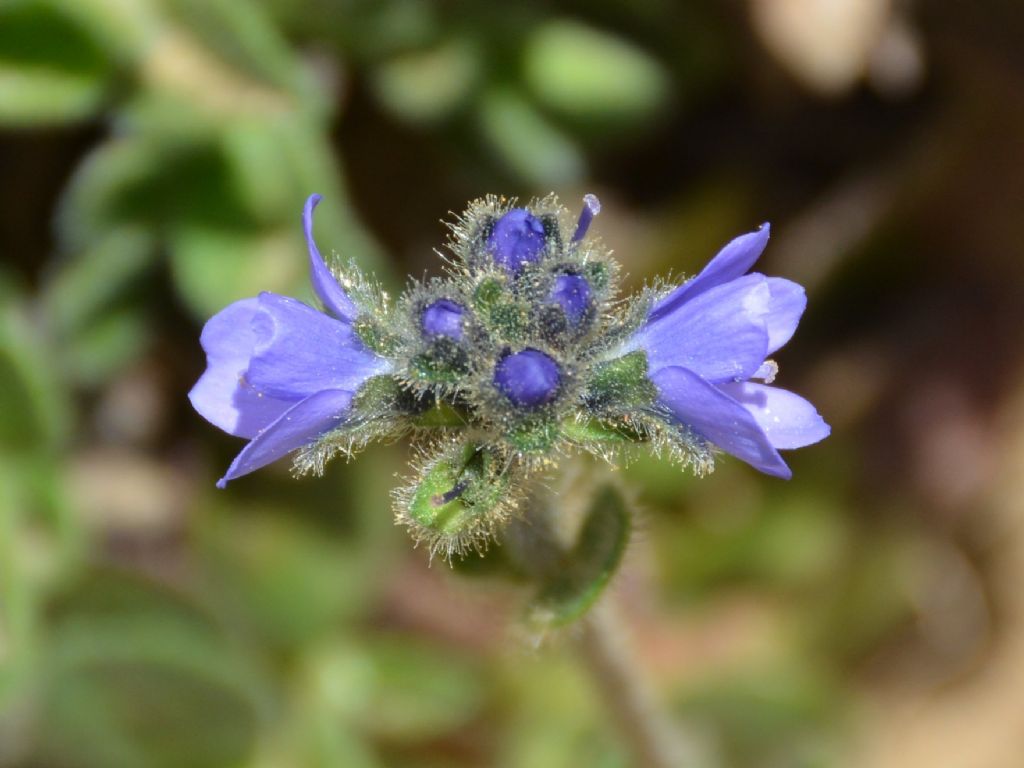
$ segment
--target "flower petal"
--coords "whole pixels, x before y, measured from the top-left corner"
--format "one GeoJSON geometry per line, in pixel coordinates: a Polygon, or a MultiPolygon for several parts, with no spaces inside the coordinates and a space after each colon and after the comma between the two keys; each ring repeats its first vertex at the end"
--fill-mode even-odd
{"type": "Polygon", "coordinates": [[[786,390],[751,382],[718,384],[719,389],[744,407],[751,413],[774,447],[778,449],[794,449],[818,442],[830,434],[830,429],[811,403],[800,396],[786,390]]]}
{"type": "Polygon", "coordinates": [[[686,425],[718,447],[770,475],[786,479],[791,477],[791,472],[750,411],[693,372],[680,367],[668,367],[656,372],[651,377],[660,394],[660,401],[680,423],[686,425]]]}
{"type": "Polygon", "coordinates": [[[350,324],[330,317],[295,299],[270,293],[262,293],[259,297],[259,311],[253,315],[251,326],[256,338],[256,343],[246,376],[248,383],[257,391],[267,396],[283,399],[296,400],[326,389],[339,389],[354,391],[366,379],[387,369],[391,364],[365,348],[350,324]]]}
{"type": "Polygon", "coordinates": [[[316,245],[313,234],[313,211],[323,197],[318,194],[313,194],[307,199],[303,212],[303,227],[310,258],[311,282],[315,292],[329,313],[342,320],[352,322],[358,314],[358,309],[326,265],[316,245]]]}
{"type": "Polygon", "coordinates": [[[259,311],[259,300],[254,297],[233,303],[210,319],[204,327],[201,336],[201,344],[207,355],[207,368],[189,393],[190,400],[197,411],[211,423],[232,435],[251,438],[295,403],[261,395],[248,386],[243,378],[258,340],[252,328],[252,319],[259,311]]]}
{"type": "Polygon", "coordinates": [[[654,305],[650,315],[651,319],[655,319],[676,309],[684,303],[695,298],[706,291],[742,276],[750,269],[760,256],[767,244],[770,234],[770,224],[765,223],[757,231],[740,236],[727,243],[698,275],[673,291],[654,305]]]}
{"type": "Polygon", "coordinates": [[[224,488],[227,482],[252,472],[313,441],[321,435],[338,426],[344,419],[349,409],[353,396],[353,392],[338,390],[325,390],[317,393],[295,404],[261,432],[238,454],[224,476],[217,483],[217,488],[224,488]]]}
{"type": "Polygon", "coordinates": [[[780,278],[767,278],[771,296],[769,310],[765,320],[768,336],[768,345],[767,354],[773,353],[789,341],[796,329],[807,303],[806,293],[803,287],[791,281],[780,278]]]}
{"type": "Polygon", "coordinates": [[[704,292],[697,297],[680,305],[673,311],[648,321],[627,345],[633,348],[642,347],[647,351],[650,371],[670,366],[683,366],[713,382],[748,378],[757,371],[767,354],[768,338],[765,321],[770,305],[771,294],[766,277],[753,273],[704,292]]]}

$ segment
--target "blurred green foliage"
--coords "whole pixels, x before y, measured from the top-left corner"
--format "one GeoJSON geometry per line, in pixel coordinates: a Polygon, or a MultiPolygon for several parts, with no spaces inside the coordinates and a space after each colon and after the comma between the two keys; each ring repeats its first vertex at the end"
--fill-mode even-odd
{"type": "Polygon", "coordinates": [[[1006,170],[1020,154],[1024,120],[993,114],[979,92],[1012,107],[1021,82],[998,57],[1003,17],[977,3],[979,40],[964,34],[955,10],[924,17],[924,36],[943,66],[928,90],[897,100],[856,89],[829,102],[799,91],[756,43],[742,4],[568,2],[499,5],[469,0],[0,0],[0,173],[4,173],[0,284],[0,766],[73,768],[373,766],[623,767],[628,760],[574,654],[570,630],[554,629],[589,607],[621,559],[624,577],[608,591],[628,602],[638,648],[663,697],[723,767],[842,766],[851,716],[871,688],[863,669],[895,653],[884,674],[900,680],[901,660],[925,658],[937,679],[977,656],[988,624],[943,656],[915,628],[915,619],[962,628],[962,616],[987,616],[986,599],[963,587],[951,612],[928,615],[921,584],[946,572],[988,584],[978,531],[948,522],[988,502],[981,489],[959,497],[939,481],[984,475],[989,458],[980,447],[949,472],[914,464],[944,438],[919,426],[955,425],[957,410],[920,382],[943,382],[983,434],[1019,383],[1017,233],[1021,187],[1006,170]],[[770,482],[731,462],[699,481],[656,459],[633,462],[620,479],[641,509],[630,544],[621,498],[611,494],[585,514],[578,545],[584,573],[552,573],[533,624],[521,620],[532,593],[499,575],[517,570],[511,553],[463,562],[453,574],[393,529],[388,494],[406,458],[402,447],[377,449],[318,480],[295,481],[275,467],[219,493],[211,483],[238,447],[190,412],[184,395],[203,367],[197,339],[203,320],[230,302],[264,289],[309,298],[298,212],[307,193],[323,193],[319,243],[395,285],[405,271],[436,270],[442,215],[481,193],[576,195],[591,180],[607,201],[598,227],[637,281],[649,271],[693,272],[727,238],[771,216],[776,222],[766,269],[810,284],[811,312],[782,359],[782,384],[809,393],[836,427],[834,437],[795,458],[792,484],[770,482]],[[512,638],[514,632],[545,634],[540,651],[512,638]]]}

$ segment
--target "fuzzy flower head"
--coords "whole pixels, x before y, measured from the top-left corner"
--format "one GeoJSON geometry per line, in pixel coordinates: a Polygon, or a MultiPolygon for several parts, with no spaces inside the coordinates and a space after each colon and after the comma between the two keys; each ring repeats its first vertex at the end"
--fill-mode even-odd
{"type": "Polygon", "coordinates": [[[615,461],[632,444],[645,443],[701,473],[712,470],[715,452],[726,452],[771,475],[786,478],[792,474],[778,451],[816,443],[830,431],[809,401],[770,384],[778,367],[768,358],[791,338],[806,304],[803,288],[789,281],[749,272],[768,242],[768,225],[732,241],[693,279],[661,290],[651,288],[623,301],[616,292],[617,265],[606,248],[588,233],[601,204],[590,194],[576,217],[550,197],[520,207],[493,196],[474,202],[452,226],[445,277],[413,282],[393,307],[383,300],[383,293],[351,267],[343,273],[329,269],[312,238],[312,217],[319,195],[308,200],[303,216],[313,287],[323,309],[269,293],[234,303],[209,320],[201,336],[208,367],[189,395],[196,410],[217,427],[249,440],[218,486],[294,452],[296,471],[320,471],[334,453],[350,453],[373,439],[392,439],[410,431],[420,442],[417,476],[396,492],[397,517],[419,539],[447,556],[483,546],[520,503],[526,480],[578,449],[615,461]]]}

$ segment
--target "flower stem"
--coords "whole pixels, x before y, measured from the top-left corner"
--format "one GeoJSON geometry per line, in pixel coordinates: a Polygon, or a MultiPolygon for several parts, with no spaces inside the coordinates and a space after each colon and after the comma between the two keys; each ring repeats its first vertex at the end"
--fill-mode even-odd
{"type": "Polygon", "coordinates": [[[657,705],[653,690],[631,652],[618,614],[607,599],[594,606],[582,622],[581,645],[585,662],[609,712],[631,751],[636,768],[685,768],[696,764],[689,748],[671,720],[657,705]]]}

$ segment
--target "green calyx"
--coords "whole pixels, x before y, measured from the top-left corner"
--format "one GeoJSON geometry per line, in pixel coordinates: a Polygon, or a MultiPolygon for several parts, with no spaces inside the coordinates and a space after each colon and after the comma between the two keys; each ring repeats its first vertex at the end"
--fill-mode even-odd
{"type": "Polygon", "coordinates": [[[586,397],[589,403],[598,408],[629,408],[643,406],[653,403],[657,396],[657,390],[648,377],[648,362],[645,352],[639,350],[598,365],[591,376],[586,397]]]}
{"type": "Polygon", "coordinates": [[[405,504],[399,510],[399,520],[408,526],[415,537],[428,542],[433,553],[440,552],[446,557],[482,547],[498,525],[506,519],[510,509],[510,483],[503,463],[493,450],[483,445],[469,443],[457,446],[425,467],[416,485],[405,493],[405,504]]]}
{"type": "Polygon", "coordinates": [[[401,350],[401,339],[377,319],[369,314],[362,314],[355,320],[353,327],[357,335],[366,347],[376,353],[387,357],[391,357],[401,350]]]}
{"type": "Polygon", "coordinates": [[[429,349],[413,357],[409,365],[410,374],[418,383],[435,384],[455,384],[468,372],[468,359],[464,350],[451,340],[442,338],[432,343],[429,349]]]}
{"type": "Polygon", "coordinates": [[[504,280],[492,277],[484,279],[477,287],[473,294],[473,307],[477,316],[494,336],[509,342],[519,341],[525,337],[531,325],[531,306],[518,300],[510,293],[504,280]]]}
{"type": "Polygon", "coordinates": [[[561,435],[559,424],[551,419],[540,417],[535,419],[531,419],[515,426],[506,433],[505,438],[513,449],[522,453],[537,454],[543,454],[550,450],[561,435]]]}

